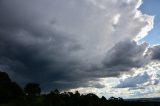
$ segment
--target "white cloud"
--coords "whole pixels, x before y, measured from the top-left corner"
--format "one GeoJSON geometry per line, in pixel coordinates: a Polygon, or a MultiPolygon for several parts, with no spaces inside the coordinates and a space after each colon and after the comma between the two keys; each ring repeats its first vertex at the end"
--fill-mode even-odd
{"type": "Polygon", "coordinates": [[[82,93],[88,93],[90,92],[95,93],[100,97],[104,95],[106,98],[113,96],[118,97],[120,96],[124,98],[135,98],[158,97],[160,93],[159,94],[160,90],[160,62],[158,61],[154,61],[145,66],[141,68],[136,68],[131,71],[131,73],[121,75],[119,78],[103,78],[98,82],[94,82],[96,83],[104,85],[104,87],[103,88],[89,87],[83,87],[75,89],[71,89],[71,91],[79,90],[82,93]]]}
{"type": "Polygon", "coordinates": [[[141,20],[141,21],[146,20],[147,22],[146,21],[146,26],[142,28],[138,35],[135,37],[136,42],[137,41],[143,38],[147,35],[148,35],[148,32],[152,30],[150,29],[153,29],[154,22],[153,19],[154,21],[154,16],[150,16],[145,14],[146,15],[142,15],[141,11],[137,11],[136,16],[137,17],[143,17],[141,20]]]}

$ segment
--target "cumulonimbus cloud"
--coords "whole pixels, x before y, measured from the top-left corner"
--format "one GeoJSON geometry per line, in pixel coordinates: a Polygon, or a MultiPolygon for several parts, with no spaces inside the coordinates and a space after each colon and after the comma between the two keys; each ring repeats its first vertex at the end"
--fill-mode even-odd
{"type": "Polygon", "coordinates": [[[121,71],[127,71],[134,67],[141,67],[144,63],[145,57],[144,59],[143,53],[146,47],[146,43],[139,45],[133,41],[144,37],[153,27],[153,21],[154,17],[152,16],[142,14],[138,9],[142,1],[140,0],[100,0],[102,1],[94,0],[45,0],[47,1],[39,0],[11,0],[0,0],[0,68],[9,72],[13,78],[17,79],[18,77],[13,76],[18,75],[22,79],[17,82],[23,82],[22,77],[26,81],[33,81],[38,82],[45,86],[48,84],[47,89],[56,87],[61,89],[70,88],[81,86],[87,86],[88,81],[107,76],[119,75],[121,71]],[[123,61],[122,65],[119,60],[123,61]],[[117,65],[119,67],[113,67],[117,65]],[[120,71],[116,70],[120,69],[120,71]]]}

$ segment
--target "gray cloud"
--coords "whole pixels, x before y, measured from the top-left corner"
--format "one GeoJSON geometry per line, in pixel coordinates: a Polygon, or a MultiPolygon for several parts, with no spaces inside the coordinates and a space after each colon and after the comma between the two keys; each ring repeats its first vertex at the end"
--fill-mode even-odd
{"type": "MultiPolygon", "coordinates": [[[[159,61],[160,52],[160,47],[159,45],[153,46],[149,46],[149,44],[145,42],[140,44],[139,45],[136,41],[127,40],[120,42],[116,44],[115,45],[115,46],[109,50],[108,51],[102,63],[103,63],[103,68],[101,69],[103,72],[104,73],[108,72],[109,73],[108,76],[117,76],[121,74],[122,72],[126,72],[132,70],[134,68],[139,68],[144,67],[150,63],[155,61],[159,61]]],[[[103,76],[106,77],[107,75],[107,74],[103,76]]],[[[155,84],[157,81],[158,80],[155,80],[155,84]]],[[[137,83],[135,80],[135,84],[137,83]]],[[[127,78],[126,81],[128,80],[127,78]]],[[[145,70],[144,68],[143,70],[145,70]]],[[[134,84],[133,86],[135,86],[134,84]]],[[[134,83],[134,80],[133,81],[134,83]]],[[[143,84],[143,81],[142,82],[143,84]]],[[[122,83],[123,85],[123,82],[122,83]]]]}
{"type": "MultiPolygon", "coordinates": [[[[148,30],[143,31],[146,33],[153,27],[153,17],[141,14],[140,16],[135,17],[140,1],[128,2],[121,1],[111,2],[111,0],[99,2],[95,0],[83,0],[79,1],[73,0],[68,1],[64,0],[46,0],[45,2],[42,0],[11,0],[0,0],[0,68],[10,74],[14,80],[16,80],[20,83],[31,81],[39,82],[45,89],[57,88],[66,89],[82,86],[88,86],[88,81],[95,80],[97,81],[100,78],[108,76],[115,76],[119,75],[121,71],[127,71],[134,67],[140,67],[146,64],[146,58],[142,55],[146,48],[146,43],[139,45],[132,40],[140,36],[138,34],[144,27],[149,26],[148,30]],[[124,39],[129,39],[125,41],[124,39]]],[[[92,84],[91,86],[102,86],[100,85],[92,84]]]]}
{"type": "Polygon", "coordinates": [[[116,88],[133,88],[131,87],[135,88],[133,87],[139,87],[139,85],[143,84],[147,82],[149,82],[147,81],[151,78],[150,77],[146,71],[145,73],[134,75],[136,76],[132,76],[122,80],[120,80],[120,84],[117,85],[116,88]]]}
{"type": "Polygon", "coordinates": [[[125,41],[117,43],[114,47],[107,52],[106,57],[103,63],[106,68],[111,68],[112,70],[119,71],[127,71],[133,68],[135,68],[142,67],[142,66],[147,64],[149,62],[149,58],[148,57],[144,55],[145,50],[147,49],[148,45],[147,43],[137,44],[137,42],[128,40],[125,41]]]}
{"type": "Polygon", "coordinates": [[[147,71],[133,75],[127,76],[126,78],[122,79],[120,79],[120,83],[114,88],[130,88],[130,90],[137,89],[142,89],[147,86],[154,85],[160,84],[159,83],[159,74],[155,73],[157,74],[152,73],[148,73],[147,71]]]}
{"type": "Polygon", "coordinates": [[[156,46],[149,47],[146,54],[149,56],[151,56],[152,60],[160,60],[160,45],[156,45],[156,46]]]}
{"type": "MultiPolygon", "coordinates": [[[[72,39],[65,37],[68,34],[59,33],[42,23],[37,23],[36,19],[33,18],[33,17],[39,18],[32,14],[32,10],[28,16],[28,11],[24,10],[19,10],[15,8],[15,9],[9,9],[13,6],[9,7],[8,4],[10,5],[10,2],[2,1],[3,2],[0,7],[2,8],[0,14],[1,12],[0,27],[0,46],[1,50],[0,55],[0,59],[1,67],[5,70],[9,70],[9,73],[13,73],[18,76],[22,76],[23,80],[18,82],[24,82],[23,79],[27,79],[27,81],[33,81],[41,83],[49,83],[53,82],[53,84],[56,88],[58,84],[57,83],[53,81],[66,80],[70,80],[74,79],[71,74],[75,65],[78,63],[75,57],[70,54],[73,50],[75,52],[82,48],[75,42],[72,39]],[[29,15],[34,16],[30,17],[29,15]],[[13,15],[13,17],[10,16],[13,15]],[[26,12],[24,13],[21,12],[26,12]]],[[[16,1],[12,3],[14,4],[16,1]]],[[[22,4],[20,6],[24,4],[22,2],[22,4]]]]}

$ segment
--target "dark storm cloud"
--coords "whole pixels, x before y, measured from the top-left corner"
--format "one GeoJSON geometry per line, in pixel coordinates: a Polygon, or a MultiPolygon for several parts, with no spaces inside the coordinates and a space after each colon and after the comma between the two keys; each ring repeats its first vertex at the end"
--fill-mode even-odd
{"type": "Polygon", "coordinates": [[[151,59],[154,60],[160,60],[160,45],[155,45],[157,46],[150,47],[147,51],[147,55],[151,56],[151,59]]]}
{"type": "MultiPolygon", "coordinates": [[[[25,44],[25,41],[20,41],[22,42],[16,41],[16,38],[9,37],[10,35],[5,34],[1,32],[0,33],[1,37],[0,42],[1,51],[0,56],[0,61],[1,65],[6,65],[6,69],[8,66],[9,70],[10,70],[21,75],[25,78],[29,79],[32,81],[40,82],[40,83],[53,81],[60,80],[60,79],[67,80],[67,77],[66,79],[69,70],[72,73],[70,69],[73,64],[76,64],[76,61],[73,60],[73,61],[68,60],[64,55],[68,55],[67,54],[63,45],[63,41],[59,40],[56,39],[53,44],[52,42],[45,44],[45,42],[37,42],[35,45],[34,43],[33,45],[31,40],[27,41],[27,42],[32,43],[30,44],[25,44]],[[60,45],[56,45],[56,47],[51,47],[50,49],[50,45],[55,44],[56,44],[56,42],[60,43],[60,45]],[[62,48],[63,52],[60,51],[62,48]],[[7,40],[6,38],[7,35],[7,40]]],[[[11,34],[14,34],[14,32],[11,32],[11,34]]]]}
{"type": "Polygon", "coordinates": [[[138,42],[133,41],[128,40],[121,42],[117,43],[114,47],[107,52],[106,57],[103,63],[106,68],[110,68],[111,70],[118,71],[127,71],[133,68],[136,68],[141,67],[149,62],[147,57],[143,55],[145,54],[144,53],[148,45],[147,43],[140,44],[140,45],[136,43],[138,42]]]}
{"type": "MultiPolygon", "coordinates": [[[[20,83],[31,81],[40,83],[45,90],[55,88],[64,89],[75,88],[81,86],[88,86],[87,82],[90,80],[96,80],[94,79],[101,76],[96,74],[98,73],[84,72],[87,70],[85,65],[80,61],[74,53],[81,50],[82,48],[78,43],[71,38],[67,37],[66,38],[67,34],[62,32],[57,31],[51,26],[55,23],[49,21],[48,19],[45,24],[43,19],[41,20],[37,14],[32,11],[26,10],[26,8],[21,8],[23,2],[19,2],[16,0],[15,2],[3,1],[0,4],[0,62],[0,68],[5,71],[6,71],[11,75],[13,79],[18,81],[20,83]],[[18,6],[23,10],[21,10],[16,6],[19,4],[22,4],[18,6]],[[17,4],[15,6],[15,3],[19,3],[17,4]]],[[[31,1],[26,3],[32,3],[31,1]]]]}
{"type": "MultiPolygon", "coordinates": [[[[42,0],[26,0],[28,1],[20,0],[1,0],[0,3],[0,69],[6,71],[16,80],[20,83],[31,81],[37,82],[41,84],[45,89],[50,89],[55,88],[66,89],[79,87],[83,86],[105,87],[97,83],[88,85],[88,81],[93,81],[98,79],[95,78],[100,78],[108,76],[115,76],[119,75],[121,71],[128,71],[132,68],[136,67],[140,67],[147,63],[148,61],[146,57],[143,54],[147,46],[146,43],[139,45],[135,42],[130,40],[127,40],[123,42],[118,42],[125,38],[133,38],[132,35],[136,35],[139,31],[144,25],[140,25],[145,22],[132,19],[132,15],[128,15],[128,17],[121,21],[122,25],[118,25],[121,27],[117,27],[118,31],[113,33],[123,34],[126,36],[117,36],[118,38],[111,35],[108,37],[102,35],[104,35],[112,33],[112,21],[119,11],[116,12],[107,17],[103,12],[95,11],[91,5],[90,9],[87,4],[92,5],[87,2],[81,1],[78,9],[74,3],[75,2],[70,2],[62,1],[66,3],[59,2],[56,0],[53,2],[49,0],[47,3],[42,0]],[[122,30],[123,21],[127,22],[126,19],[129,21],[133,20],[133,26],[127,30],[122,30]],[[102,24],[103,22],[108,30],[108,32],[104,33],[99,33],[105,30],[102,24]],[[78,11],[69,12],[76,7],[78,11]],[[106,50],[103,49],[113,48],[106,53],[106,50]],[[115,40],[117,44],[112,48],[114,42],[115,40]],[[137,31],[132,30],[136,25],[137,31]],[[104,59],[104,63],[101,63],[101,58],[104,59]],[[74,31],[79,34],[72,35],[73,33],[74,31]],[[92,13],[89,18],[88,13],[92,13]],[[71,34],[66,33],[67,31],[72,33],[71,34]],[[82,6],[86,6],[86,8],[82,8],[82,6]],[[91,11],[84,12],[89,9],[91,11]],[[91,32],[95,29],[95,33],[91,32]],[[108,46],[104,46],[107,42],[108,46]],[[105,24],[109,23],[107,27],[105,24]],[[103,57],[105,54],[105,60],[103,57]],[[102,21],[109,20],[105,22],[102,21]],[[90,22],[87,24],[88,20],[90,22]],[[106,40],[109,38],[108,42],[106,40]],[[61,11],[57,13],[57,11],[61,11]]],[[[125,9],[121,8],[120,13],[125,9]]],[[[114,7],[110,9],[116,9],[114,7]]],[[[117,5],[120,3],[118,1],[117,5]]],[[[121,20],[123,17],[121,15],[121,20]]]]}
{"type": "Polygon", "coordinates": [[[77,61],[74,56],[70,55],[70,52],[75,52],[82,48],[78,44],[71,39],[66,38],[67,35],[63,33],[54,31],[44,24],[40,23],[37,23],[38,17],[31,11],[26,10],[21,7],[22,11],[15,6],[11,6],[11,2],[21,4],[16,1],[7,2],[3,0],[0,5],[0,62],[0,66],[4,71],[8,71],[15,79],[19,79],[18,82],[23,82],[32,81],[40,83],[45,89],[54,88],[61,88],[61,89],[77,87],[81,85],[85,86],[85,84],[88,79],[82,76],[76,72],[73,71],[80,67],[77,61]],[[13,76],[20,77],[22,78],[16,78],[13,76]]]}
{"type": "MultiPolygon", "coordinates": [[[[50,87],[60,87],[65,88],[65,83],[64,85],[62,82],[63,86],[64,87],[57,82],[62,80],[66,81],[71,82],[72,80],[76,82],[76,78],[77,80],[79,78],[73,76],[76,75],[73,71],[74,67],[78,63],[74,57],[70,56],[70,52],[74,51],[75,52],[81,48],[77,43],[65,37],[67,35],[52,30],[52,31],[46,26],[40,23],[41,24],[37,23],[36,24],[35,17],[37,18],[32,12],[28,15],[28,12],[23,10],[18,10],[14,5],[13,7],[14,9],[11,7],[5,5],[10,4],[9,0],[8,2],[2,1],[0,5],[0,61],[0,65],[3,70],[8,70],[9,74],[12,73],[18,77],[19,74],[23,79],[21,79],[17,82],[24,82],[23,78],[28,80],[26,81],[31,81],[38,82],[46,86],[45,82],[46,83],[51,83],[55,86],[50,87]],[[30,18],[29,15],[30,15],[32,16],[30,18]]],[[[68,83],[67,85],[71,87],[76,86],[78,85],[76,84],[70,84],[68,83]]]]}

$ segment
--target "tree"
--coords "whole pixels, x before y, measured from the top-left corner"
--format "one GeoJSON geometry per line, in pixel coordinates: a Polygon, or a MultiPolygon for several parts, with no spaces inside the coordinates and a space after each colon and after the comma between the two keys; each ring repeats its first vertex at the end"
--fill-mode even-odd
{"type": "Polygon", "coordinates": [[[24,92],[29,96],[33,96],[40,95],[41,91],[41,87],[40,89],[39,84],[35,83],[30,83],[26,84],[26,85],[24,89],[24,92]]]}
{"type": "Polygon", "coordinates": [[[80,93],[77,91],[76,90],[74,95],[77,97],[80,97],[80,93]]]}
{"type": "Polygon", "coordinates": [[[8,102],[12,100],[17,99],[19,97],[24,95],[23,90],[21,88],[17,83],[13,82],[12,82],[7,73],[3,72],[0,71],[0,102],[8,102]]]}
{"type": "Polygon", "coordinates": [[[54,94],[60,94],[60,93],[58,89],[55,89],[54,92],[54,94]]]}
{"type": "Polygon", "coordinates": [[[106,101],[108,100],[103,96],[102,95],[101,100],[105,102],[106,101]]]}
{"type": "Polygon", "coordinates": [[[7,73],[3,72],[0,71],[0,82],[1,84],[6,83],[10,83],[11,81],[11,80],[8,75],[7,73]]]}

